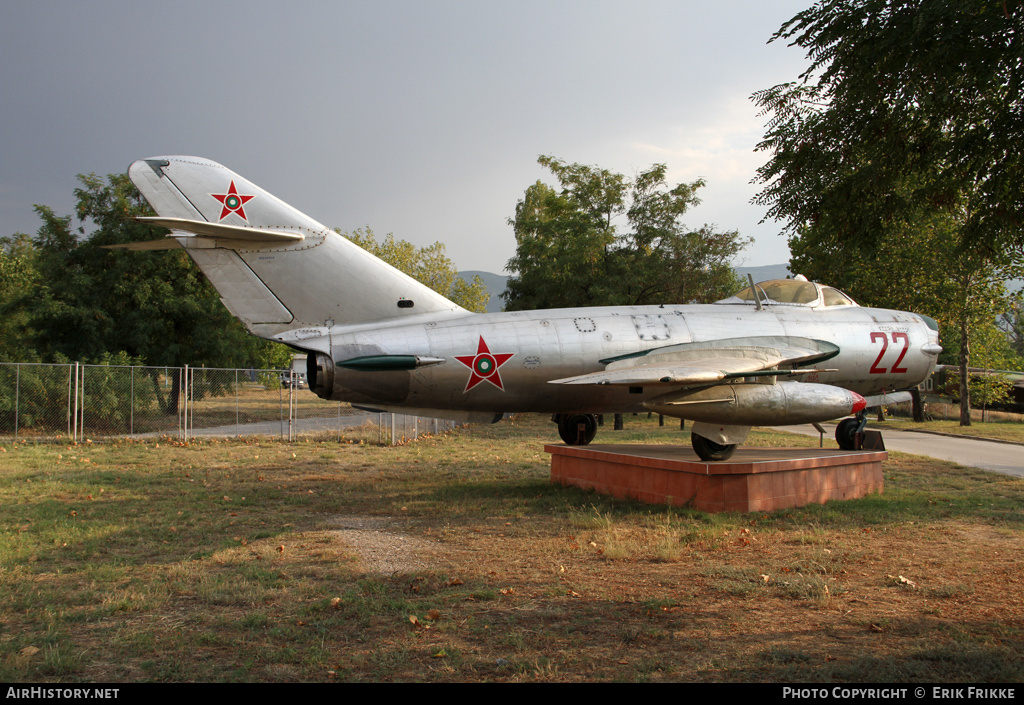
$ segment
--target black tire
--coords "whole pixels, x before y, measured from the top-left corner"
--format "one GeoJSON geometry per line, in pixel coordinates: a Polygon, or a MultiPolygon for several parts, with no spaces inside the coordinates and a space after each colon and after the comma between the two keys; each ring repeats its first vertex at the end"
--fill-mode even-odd
{"type": "Polygon", "coordinates": [[[835,437],[840,449],[849,451],[856,450],[856,436],[858,427],[860,422],[855,418],[847,418],[840,422],[836,428],[835,437]]]}
{"type": "Polygon", "coordinates": [[[596,436],[598,424],[596,416],[592,414],[571,414],[558,416],[558,431],[561,438],[567,445],[588,445],[596,436]],[[581,433],[580,425],[584,426],[581,433]]]}
{"type": "Polygon", "coordinates": [[[737,447],[737,444],[732,444],[722,445],[691,432],[691,443],[694,450],[701,459],[706,462],[722,461],[727,459],[732,456],[737,447]]]}

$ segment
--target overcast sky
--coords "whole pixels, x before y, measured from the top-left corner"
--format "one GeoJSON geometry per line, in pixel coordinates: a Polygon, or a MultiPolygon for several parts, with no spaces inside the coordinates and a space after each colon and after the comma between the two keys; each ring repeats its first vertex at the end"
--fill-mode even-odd
{"type": "Polygon", "coordinates": [[[684,218],[693,228],[708,222],[756,238],[737,263],[749,266],[788,262],[787,244],[774,223],[759,224],[764,210],[749,204],[757,189],[749,183],[767,155],[753,152],[765,129],[750,96],[754,91],[795,79],[807,63],[800,50],[767,41],[783,22],[811,4],[811,0],[531,1],[361,0],[357,2],[187,2],[0,0],[0,235],[37,231],[36,202],[70,215],[77,173],[122,173],[134,159],[169,154],[199,155],[217,160],[328,226],[349,230],[365,226],[423,246],[441,240],[459,269],[501,272],[516,246],[508,220],[525,188],[538,179],[555,182],[535,161],[543,153],[632,175],[654,163],[666,163],[671,183],[706,178],[703,203],[684,218]]]}

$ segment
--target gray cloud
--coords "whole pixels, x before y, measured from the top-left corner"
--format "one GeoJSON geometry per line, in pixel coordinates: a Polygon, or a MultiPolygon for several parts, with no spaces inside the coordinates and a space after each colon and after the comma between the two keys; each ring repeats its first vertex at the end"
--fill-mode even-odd
{"type": "Polygon", "coordinates": [[[424,245],[440,239],[460,268],[500,271],[515,249],[507,221],[524,189],[537,178],[549,179],[535,162],[541,153],[630,173],[664,160],[675,180],[709,179],[703,204],[689,215],[694,226],[710,221],[758,239],[744,257],[749,265],[785,262],[789,254],[775,224],[757,224],[764,213],[748,203],[755,191],[748,183],[765,156],[752,154],[763,129],[748,96],[757,89],[794,79],[806,63],[798,50],[766,42],[779,25],[809,4],[805,2],[558,2],[274,2],[65,2],[0,3],[0,135],[0,234],[36,231],[35,202],[70,214],[76,173],[120,173],[134,159],[161,154],[198,154],[224,163],[327,225],[347,230],[364,226],[424,245]]]}

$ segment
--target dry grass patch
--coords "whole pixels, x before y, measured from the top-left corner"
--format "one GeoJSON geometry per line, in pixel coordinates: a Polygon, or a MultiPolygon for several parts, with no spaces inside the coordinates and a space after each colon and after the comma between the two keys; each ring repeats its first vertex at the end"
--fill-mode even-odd
{"type": "MultiPolygon", "coordinates": [[[[1014,681],[1024,676],[1024,593],[1018,558],[1024,545],[1024,481],[893,453],[886,467],[886,492],[880,496],[769,513],[712,515],[622,501],[550,484],[543,444],[557,442],[553,425],[541,417],[525,417],[493,426],[475,426],[396,448],[310,440],[292,444],[246,440],[193,443],[121,443],[87,446],[7,445],[0,453],[0,681],[593,681],[1014,681]]],[[[687,438],[644,417],[627,417],[626,432],[602,431],[602,440],[677,443],[687,438]]],[[[755,432],[752,443],[816,445],[817,439],[755,432]]]]}

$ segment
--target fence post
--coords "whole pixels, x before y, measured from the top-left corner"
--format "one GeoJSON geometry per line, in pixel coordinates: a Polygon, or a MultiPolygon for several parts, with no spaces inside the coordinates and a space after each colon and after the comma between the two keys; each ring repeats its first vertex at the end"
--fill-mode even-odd
{"type": "Polygon", "coordinates": [[[288,405],[289,412],[288,431],[288,441],[293,443],[294,439],[295,403],[295,376],[293,371],[289,378],[289,396],[288,405]]]}
{"type": "Polygon", "coordinates": [[[68,436],[71,437],[71,421],[72,417],[70,411],[72,395],[72,387],[73,381],[72,366],[69,362],[68,367],[68,394],[66,406],[67,430],[68,436]]]}
{"type": "Polygon", "coordinates": [[[72,420],[72,442],[78,441],[78,409],[79,401],[78,397],[79,391],[79,364],[76,360],[74,364],[74,390],[73,397],[72,420]]]}
{"type": "Polygon", "coordinates": [[[79,425],[79,440],[84,440],[84,412],[86,404],[85,385],[85,373],[87,365],[82,363],[79,367],[79,379],[81,390],[79,397],[80,416],[79,425]]]}
{"type": "Polygon", "coordinates": [[[181,424],[181,437],[183,441],[187,442],[188,438],[188,418],[189,406],[188,399],[190,387],[189,380],[189,365],[185,364],[182,371],[180,388],[181,406],[180,412],[181,424]]]}
{"type": "Polygon", "coordinates": [[[18,437],[19,414],[20,396],[20,363],[16,363],[15,366],[16,371],[15,388],[15,408],[14,431],[14,440],[17,441],[18,437]]]}
{"type": "Polygon", "coordinates": [[[67,433],[73,443],[77,432],[76,422],[76,415],[73,409],[77,404],[77,374],[74,367],[74,363],[69,363],[68,368],[68,397],[66,411],[67,409],[67,433]]]}
{"type": "MultiPolygon", "coordinates": [[[[183,392],[184,388],[183,377],[183,368],[176,368],[178,375],[178,388],[175,409],[179,426],[179,439],[181,439],[183,434],[183,425],[182,421],[183,409],[183,392]]],[[[165,369],[165,380],[168,385],[168,390],[171,390],[172,381],[167,378],[165,369]]]]}

